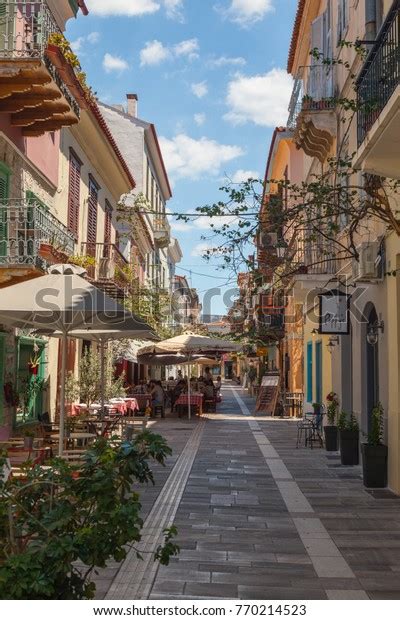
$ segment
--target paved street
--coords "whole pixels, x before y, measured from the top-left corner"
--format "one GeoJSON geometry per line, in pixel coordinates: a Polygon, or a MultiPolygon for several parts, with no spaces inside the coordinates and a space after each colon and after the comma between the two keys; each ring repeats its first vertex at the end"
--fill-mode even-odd
{"type": "Polygon", "coordinates": [[[99,576],[97,597],[112,599],[199,599],[204,598],[271,599],[394,599],[400,598],[400,499],[386,491],[367,492],[362,486],[361,468],[340,467],[339,458],[320,449],[296,448],[296,423],[288,420],[274,420],[252,416],[255,402],[240,389],[225,387],[223,391],[224,401],[217,414],[208,414],[202,421],[169,419],[157,421],[152,428],[164,434],[175,451],[165,470],[156,467],[156,486],[143,492],[143,501],[146,518],[141,549],[151,552],[161,542],[163,528],[175,522],[179,532],[180,555],[167,567],[156,567],[149,552],[141,562],[133,550],[122,565],[109,567],[99,576]]]}

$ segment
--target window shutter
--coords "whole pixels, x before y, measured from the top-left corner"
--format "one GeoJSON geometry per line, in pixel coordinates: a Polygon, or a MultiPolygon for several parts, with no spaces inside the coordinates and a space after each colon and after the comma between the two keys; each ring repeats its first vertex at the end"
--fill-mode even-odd
{"type": "Polygon", "coordinates": [[[90,178],[89,185],[88,217],[87,234],[87,243],[92,245],[92,247],[88,247],[88,252],[92,253],[95,252],[95,246],[97,239],[97,221],[98,199],[98,193],[99,187],[92,178],[90,178]]]}
{"type": "Polygon", "coordinates": [[[79,223],[80,201],[81,166],[81,163],[72,151],[70,154],[69,183],[68,208],[68,228],[78,239],[79,233],[79,223]]]}
{"type": "MultiPolygon", "coordinates": [[[[318,60],[312,56],[310,72],[310,77],[309,94],[313,99],[317,100],[321,99],[321,95],[322,63],[322,59],[318,60]]],[[[312,22],[311,33],[312,33],[311,46],[312,50],[316,49],[323,54],[324,50],[324,22],[325,16],[323,13],[312,22]]]]}
{"type": "Polygon", "coordinates": [[[9,185],[9,175],[5,172],[0,169],[0,257],[8,256],[7,255],[7,208],[1,208],[1,205],[6,203],[8,199],[9,185]]]}
{"type": "Polygon", "coordinates": [[[337,44],[338,46],[342,38],[342,0],[339,0],[338,5],[338,9],[337,28],[337,44]]]}
{"type": "Polygon", "coordinates": [[[111,205],[107,199],[105,202],[105,210],[104,233],[104,242],[103,257],[110,258],[110,249],[112,230],[112,212],[113,210],[111,205]]]}

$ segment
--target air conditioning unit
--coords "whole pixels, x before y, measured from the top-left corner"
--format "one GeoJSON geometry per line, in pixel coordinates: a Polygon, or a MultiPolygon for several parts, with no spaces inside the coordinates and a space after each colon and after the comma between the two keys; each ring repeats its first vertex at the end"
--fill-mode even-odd
{"type": "Polygon", "coordinates": [[[359,261],[353,260],[353,278],[355,282],[359,282],[375,280],[379,278],[379,274],[378,271],[380,259],[379,251],[380,245],[378,241],[372,242],[365,242],[358,246],[357,250],[359,254],[359,261]]]}
{"type": "Polygon", "coordinates": [[[277,237],[277,233],[273,233],[261,232],[260,235],[260,247],[263,248],[275,248],[277,244],[278,239],[277,237]]]}

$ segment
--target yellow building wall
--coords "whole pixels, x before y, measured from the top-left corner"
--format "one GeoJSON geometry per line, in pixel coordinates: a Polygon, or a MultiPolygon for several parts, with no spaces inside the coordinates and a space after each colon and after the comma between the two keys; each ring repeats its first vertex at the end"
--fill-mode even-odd
{"type": "Polygon", "coordinates": [[[329,336],[311,333],[316,329],[315,318],[311,318],[311,313],[305,313],[304,334],[304,364],[305,410],[312,410],[312,402],[317,402],[316,359],[316,344],[321,342],[322,360],[322,383],[321,387],[322,403],[326,403],[326,397],[328,393],[332,391],[332,357],[328,349],[329,336]],[[312,386],[312,398],[310,399],[307,393],[308,381],[308,363],[307,349],[310,342],[312,345],[313,356],[312,373],[313,377],[312,386]]]}

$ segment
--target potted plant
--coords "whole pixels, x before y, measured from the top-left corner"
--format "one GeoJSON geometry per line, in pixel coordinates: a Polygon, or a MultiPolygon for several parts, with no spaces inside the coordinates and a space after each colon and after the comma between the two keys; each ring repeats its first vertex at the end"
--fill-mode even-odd
{"type": "Polygon", "coordinates": [[[321,415],[321,403],[314,402],[313,404],[312,402],[313,411],[315,416],[321,415]]]}
{"type": "Polygon", "coordinates": [[[324,428],[325,440],[325,444],[326,450],[331,452],[338,450],[338,428],[336,424],[339,404],[339,401],[336,393],[332,391],[328,394],[326,398],[328,402],[327,409],[327,420],[328,424],[324,428]]]}
{"type": "Polygon", "coordinates": [[[343,410],[339,417],[338,425],[339,431],[341,464],[351,466],[359,464],[359,426],[356,418],[352,412],[349,417],[343,410]]]}
{"type": "Polygon", "coordinates": [[[28,364],[29,371],[31,375],[37,376],[38,374],[40,362],[40,355],[36,352],[30,359],[29,363],[28,364]]]}
{"type": "Polygon", "coordinates": [[[383,488],[387,486],[387,471],[388,447],[382,443],[383,439],[383,419],[384,411],[381,403],[378,403],[372,411],[371,428],[367,438],[367,442],[361,445],[363,471],[363,481],[365,486],[369,488],[383,488]]]}
{"type": "Polygon", "coordinates": [[[35,439],[35,434],[33,430],[29,429],[25,431],[24,432],[24,449],[27,450],[31,451],[33,447],[34,437],[35,439]]]}

